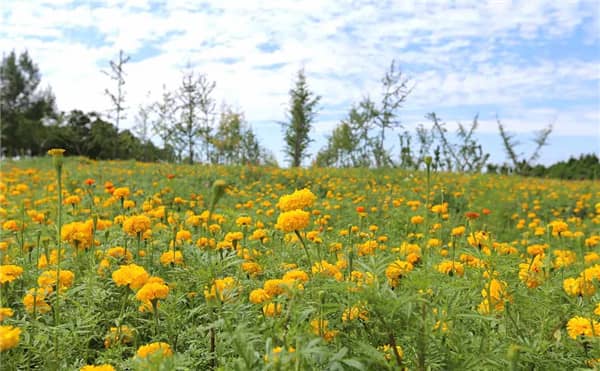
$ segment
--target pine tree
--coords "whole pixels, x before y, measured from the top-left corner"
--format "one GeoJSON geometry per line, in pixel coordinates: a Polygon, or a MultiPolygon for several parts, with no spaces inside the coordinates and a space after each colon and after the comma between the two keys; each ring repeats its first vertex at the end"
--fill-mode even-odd
{"type": "Polygon", "coordinates": [[[307,83],[305,74],[303,69],[298,71],[297,80],[294,87],[290,91],[290,105],[288,113],[288,122],[281,123],[285,129],[284,139],[285,141],[285,153],[291,162],[291,167],[299,167],[303,159],[308,156],[307,149],[311,141],[309,134],[316,117],[318,107],[317,106],[321,98],[309,90],[307,83]]]}

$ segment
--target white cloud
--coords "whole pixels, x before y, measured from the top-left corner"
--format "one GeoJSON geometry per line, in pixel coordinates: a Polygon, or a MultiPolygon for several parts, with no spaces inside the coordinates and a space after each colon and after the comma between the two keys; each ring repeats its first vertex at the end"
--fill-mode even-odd
{"type": "MultiPolygon", "coordinates": [[[[216,98],[240,107],[250,122],[283,120],[288,91],[298,68],[305,65],[310,87],[323,98],[322,104],[329,121],[318,129],[320,134],[334,125],[330,118],[366,95],[376,98],[380,91],[379,81],[394,57],[417,85],[406,104],[406,111],[420,117],[432,110],[461,111],[464,117],[472,116],[477,106],[507,114],[503,121],[510,130],[521,131],[537,130],[555,117],[557,133],[593,135],[600,123],[598,54],[580,60],[577,55],[567,56],[528,55],[523,46],[530,42],[542,46],[580,33],[590,48],[598,48],[599,5],[584,1],[498,1],[417,2],[396,0],[376,3],[345,1],[211,1],[202,4],[195,1],[171,0],[165,2],[108,0],[95,7],[86,2],[53,1],[29,2],[12,0],[5,4],[0,31],[0,51],[28,48],[33,58],[40,66],[44,84],[52,85],[60,109],[106,110],[109,101],[102,93],[111,81],[100,72],[121,49],[138,57],[126,65],[128,105],[133,108],[146,100],[146,91],[151,90],[156,98],[165,84],[172,89],[179,84],[182,70],[188,62],[217,83],[216,98]],[[597,102],[573,108],[564,102],[597,102]],[[149,47],[159,53],[140,60],[149,47]],[[274,45],[274,50],[261,50],[258,46],[267,43],[274,45]],[[90,32],[96,32],[93,40],[84,40],[90,32]],[[274,64],[280,67],[274,70],[263,68],[274,64]],[[96,40],[105,40],[101,45],[95,45],[96,40]]],[[[481,123],[482,130],[495,129],[495,120],[481,123]]]]}

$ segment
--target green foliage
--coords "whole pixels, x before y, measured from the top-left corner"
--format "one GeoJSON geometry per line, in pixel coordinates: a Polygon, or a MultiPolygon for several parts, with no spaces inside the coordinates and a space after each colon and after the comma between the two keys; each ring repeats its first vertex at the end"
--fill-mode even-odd
{"type": "Polygon", "coordinates": [[[38,67],[31,59],[27,51],[22,52],[18,57],[14,50],[1,60],[0,70],[0,153],[8,156],[25,155],[39,155],[44,153],[44,139],[46,135],[46,130],[44,126],[44,121],[53,118],[55,114],[55,99],[50,89],[39,89],[41,78],[38,67]]]}
{"type": "Polygon", "coordinates": [[[303,159],[308,156],[307,152],[308,146],[312,140],[309,134],[316,117],[319,102],[321,97],[315,94],[309,90],[305,74],[303,68],[297,72],[297,78],[294,88],[290,89],[289,93],[290,97],[290,105],[287,113],[289,121],[281,123],[285,130],[284,136],[285,146],[285,154],[289,159],[292,167],[299,167],[303,159]]]}

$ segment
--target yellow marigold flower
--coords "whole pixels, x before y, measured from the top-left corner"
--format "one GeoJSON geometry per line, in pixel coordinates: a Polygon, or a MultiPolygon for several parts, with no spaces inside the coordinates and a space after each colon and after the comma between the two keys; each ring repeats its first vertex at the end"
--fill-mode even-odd
{"type": "Polygon", "coordinates": [[[133,259],[133,255],[130,251],[126,251],[123,247],[119,246],[118,246],[110,248],[107,252],[106,255],[111,257],[117,260],[122,260],[125,262],[129,262],[133,259]]]}
{"type": "Polygon", "coordinates": [[[132,289],[136,290],[142,287],[148,280],[150,276],[143,267],[139,266],[135,264],[130,264],[128,265],[121,265],[119,269],[115,270],[112,274],[112,278],[117,286],[121,286],[128,285],[132,289]]]}
{"type": "Polygon", "coordinates": [[[178,251],[169,251],[162,254],[160,258],[160,263],[165,266],[171,264],[178,265],[182,265],[183,263],[183,257],[182,252],[177,250],[178,251]]]}
{"type": "Polygon", "coordinates": [[[112,365],[106,364],[102,364],[104,365],[88,365],[84,366],[79,370],[82,371],[115,371],[115,369],[112,365]]]}
{"type": "Polygon", "coordinates": [[[495,279],[492,279],[486,287],[482,289],[481,295],[484,299],[478,307],[479,313],[484,314],[490,314],[490,302],[493,306],[495,311],[500,312],[504,310],[505,302],[508,301],[512,301],[512,296],[509,295],[507,291],[507,286],[506,282],[495,279]]]}
{"type": "Polygon", "coordinates": [[[352,321],[358,319],[365,321],[368,321],[368,313],[366,309],[365,309],[363,305],[356,305],[349,308],[347,308],[343,311],[342,316],[342,321],[345,322],[352,321]]]}
{"type": "Polygon", "coordinates": [[[251,276],[255,276],[262,273],[262,268],[258,263],[254,262],[243,262],[241,265],[242,270],[251,276]]]}
{"type": "Polygon", "coordinates": [[[599,336],[600,334],[600,323],[597,321],[593,321],[589,318],[579,316],[575,316],[568,321],[567,326],[567,330],[569,335],[572,339],[576,339],[581,336],[582,337],[592,337],[592,335],[599,336]]]}
{"type": "Polygon", "coordinates": [[[465,232],[466,228],[464,226],[460,226],[458,227],[452,228],[451,233],[452,236],[462,236],[465,232]]]}
{"type": "Polygon", "coordinates": [[[81,198],[77,195],[72,195],[67,197],[63,200],[63,204],[67,205],[71,205],[74,206],[80,203],[81,202],[81,198]]]}
{"type": "Polygon", "coordinates": [[[49,149],[47,152],[47,154],[54,157],[58,157],[63,156],[63,155],[66,150],[61,148],[52,148],[54,149],[49,149]]]}
{"type": "Polygon", "coordinates": [[[154,281],[153,283],[151,278],[136,294],[136,299],[137,299],[143,302],[152,302],[160,299],[164,299],[168,296],[169,290],[168,286],[162,282],[162,278],[158,280],[159,282],[154,281]]]}
{"type": "Polygon", "coordinates": [[[104,341],[105,348],[109,348],[111,345],[119,343],[124,344],[129,344],[133,342],[134,338],[133,331],[129,327],[125,325],[121,325],[120,327],[111,327],[109,332],[104,341]]]}
{"type": "Polygon", "coordinates": [[[331,341],[338,334],[338,330],[328,330],[328,320],[323,320],[315,319],[310,322],[310,325],[314,334],[323,337],[327,341],[331,341]]]}
{"type": "Polygon", "coordinates": [[[34,288],[29,290],[23,299],[23,303],[28,313],[32,313],[34,310],[39,313],[45,313],[50,311],[51,309],[50,305],[46,301],[46,297],[50,291],[46,288],[34,288]]]}
{"type": "MultiPolygon", "coordinates": [[[[49,288],[53,290],[56,285],[57,274],[57,270],[50,270],[41,273],[37,281],[39,286],[49,288]]],[[[60,270],[59,283],[59,289],[65,289],[71,287],[73,283],[74,279],[74,273],[69,270],[60,270]]]]}
{"type": "Polygon", "coordinates": [[[215,279],[210,289],[204,289],[204,295],[207,300],[212,300],[218,297],[220,301],[225,302],[231,301],[234,298],[237,291],[237,281],[232,277],[227,277],[220,279],[215,279]]]}
{"type": "Polygon", "coordinates": [[[386,268],[385,274],[388,279],[390,286],[395,287],[399,284],[399,279],[406,275],[413,270],[413,265],[407,261],[397,260],[392,263],[386,268]]]}
{"type": "Polygon", "coordinates": [[[115,188],[112,194],[114,197],[123,199],[129,196],[130,194],[130,189],[127,187],[118,187],[120,188],[115,188]]]}
{"type": "MultiPolygon", "coordinates": [[[[389,361],[396,358],[396,356],[392,346],[387,344],[386,344],[378,348],[384,353],[384,355],[385,359],[389,361]]],[[[404,355],[401,346],[397,345],[396,347],[396,351],[401,359],[402,359],[404,355]]]]}
{"type": "Polygon", "coordinates": [[[16,232],[20,230],[20,227],[18,223],[14,220],[8,220],[4,222],[2,226],[3,229],[9,231],[16,232]]]}
{"type": "Polygon", "coordinates": [[[468,243],[472,246],[477,248],[480,249],[487,247],[489,240],[489,235],[487,232],[483,231],[478,231],[470,234],[467,238],[468,243]]]}
{"type": "Polygon", "coordinates": [[[190,231],[182,229],[180,229],[176,234],[176,239],[178,242],[189,241],[191,240],[192,236],[190,231]]]}
{"type": "Polygon", "coordinates": [[[261,304],[271,299],[271,297],[265,289],[260,288],[258,289],[252,290],[249,295],[249,301],[254,304],[261,304]]]}
{"type": "Polygon", "coordinates": [[[125,219],[123,223],[123,231],[132,236],[136,236],[143,233],[151,228],[151,221],[149,217],[145,215],[135,215],[125,219]]]}
{"type": "Polygon", "coordinates": [[[263,285],[266,292],[269,296],[273,297],[281,294],[285,292],[284,286],[286,281],[282,279],[272,279],[265,281],[264,285],[263,285]]]}
{"type": "Polygon", "coordinates": [[[537,255],[532,259],[528,259],[527,263],[523,263],[519,264],[519,277],[522,282],[529,288],[534,288],[539,286],[545,279],[546,275],[544,271],[544,265],[542,259],[542,255],[537,255]]]}
{"type": "Polygon", "coordinates": [[[5,318],[13,316],[14,312],[11,308],[3,307],[1,307],[0,310],[0,322],[2,322],[5,318]]]}
{"type": "Polygon", "coordinates": [[[61,239],[68,242],[77,249],[85,249],[89,248],[92,244],[93,220],[89,220],[85,222],[73,222],[62,226],[61,233],[61,239]]]}
{"type": "Polygon", "coordinates": [[[563,281],[563,288],[566,293],[571,296],[593,296],[596,290],[594,283],[589,280],[584,280],[582,276],[577,278],[568,278],[563,281]]]}
{"type": "Polygon", "coordinates": [[[249,226],[252,222],[252,218],[248,216],[241,216],[236,219],[236,225],[241,226],[249,226]]]}
{"type": "Polygon", "coordinates": [[[546,244],[535,244],[527,247],[527,250],[528,254],[533,256],[537,255],[541,255],[545,254],[546,249],[548,249],[550,245],[546,244]]]}
{"type": "Polygon", "coordinates": [[[301,230],[307,227],[309,223],[310,214],[305,211],[297,209],[295,210],[284,212],[280,214],[277,220],[276,227],[277,228],[287,233],[301,230]]]}
{"type": "Polygon", "coordinates": [[[265,242],[266,242],[268,236],[266,230],[261,228],[262,229],[256,229],[249,238],[251,240],[258,240],[264,243],[265,242]]]}
{"type": "Polygon", "coordinates": [[[553,253],[555,255],[555,259],[553,265],[556,269],[570,266],[570,265],[574,264],[577,259],[576,252],[569,250],[554,250],[553,253]]]}
{"type": "MultiPolygon", "coordinates": [[[[273,362],[277,362],[279,360],[281,352],[283,351],[283,347],[277,346],[272,349],[272,356],[273,362]]],[[[294,348],[290,346],[287,351],[289,353],[293,353],[295,352],[295,348],[294,348]]],[[[269,362],[270,358],[269,355],[264,355],[264,357],[263,357],[265,362],[269,362]]]]}
{"type": "Polygon", "coordinates": [[[19,266],[15,265],[0,265],[0,284],[8,283],[13,281],[21,276],[23,272],[23,268],[19,266]]]}
{"type": "Polygon", "coordinates": [[[563,221],[558,220],[560,221],[554,221],[550,223],[549,224],[549,225],[552,229],[552,235],[556,237],[558,236],[562,236],[564,232],[568,231],[568,224],[563,221]]]}
{"type": "Polygon", "coordinates": [[[424,217],[423,217],[419,215],[411,217],[410,221],[411,223],[416,225],[421,224],[424,222],[424,217]]]}
{"type": "Polygon", "coordinates": [[[446,260],[438,264],[436,268],[438,272],[451,276],[455,275],[455,274],[461,277],[464,275],[464,267],[462,263],[454,261],[446,260]]]}
{"type": "Polygon", "coordinates": [[[155,342],[145,345],[139,347],[136,353],[137,357],[142,358],[146,358],[155,354],[162,354],[162,356],[172,356],[173,353],[168,343],[160,342],[155,342]]]}
{"type": "Polygon", "coordinates": [[[343,281],[343,274],[337,266],[326,261],[327,260],[322,260],[321,262],[317,262],[313,264],[311,270],[313,274],[320,274],[332,277],[338,281],[343,281]]]}
{"type": "Polygon", "coordinates": [[[280,314],[282,309],[282,305],[278,303],[268,303],[263,306],[263,314],[267,317],[274,317],[280,314]]]}
{"type": "Polygon", "coordinates": [[[277,204],[277,206],[281,211],[286,212],[298,209],[303,209],[307,207],[311,207],[315,201],[317,197],[308,189],[306,188],[301,190],[297,190],[291,194],[282,196],[277,204]]]}
{"type": "Polygon", "coordinates": [[[13,326],[0,326],[0,352],[3,351],[14,348],[18,345],[21,332],[21,329],[13,326]]]}
{"type": "Polygon", "coordinates": [[[297,280],[301,281],[305,283],[308,282],[309,278],[308,274],[302,270],[299,270],[295,269],[285,273],[282,278],[284,281],[293,280],[297,280]]]}

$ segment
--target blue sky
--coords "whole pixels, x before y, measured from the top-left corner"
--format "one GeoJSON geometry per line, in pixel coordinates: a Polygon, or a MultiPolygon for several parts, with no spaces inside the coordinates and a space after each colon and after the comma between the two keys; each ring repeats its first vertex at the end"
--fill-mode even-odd
{"type": "Polygon", "coordinates": [[[103,92],[111,83],[101,72],[122,48],[132,58],[127,65],[126,100],[130,109],[123,127],[133,127],[136,108],[158,97],[163,85],[175,90],[187,64],[217,83],[215,99],[243,111],[264,146],[271,149],[283,165],[281,128],[275,123],[284,120],[289,91],[298,69],[304,66],[311,89],[322,96],[321,109],[311,135],[315,140],[310,149],[313,154],[324,145],[326,137],[354,103],[366,95],[377,101],[380,91],[380,80],[393,58],[415,86],[399,116],[406,130],[429,122],[423,117],[434,110],[453,129],[457,122],[468,123],[479,113],[478,136],[491,154],[491,162],[500,163],[506,160],[497,131],[496,115],[522,144],[518,149],[526,155],[533,151],[533,133],[552,123],[554,130],[539,162],[547,164],[583,153],[600,153],[600,6],[598,1],[373,1],[148,1],[144,0],[52,1],[27,1],[7,0],[1,4],[0,50],[4,52],[28,50],[42,72],[42,83],[52,86],[60,110],[80,109],[106,112],[111,104],[103,92]]]}

